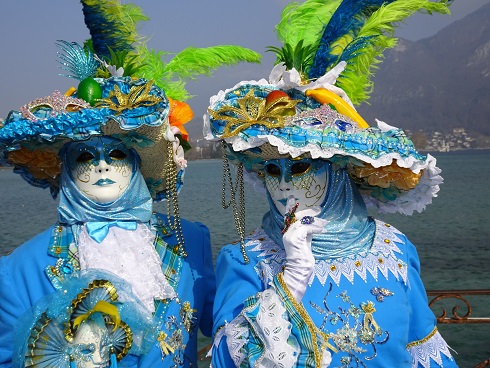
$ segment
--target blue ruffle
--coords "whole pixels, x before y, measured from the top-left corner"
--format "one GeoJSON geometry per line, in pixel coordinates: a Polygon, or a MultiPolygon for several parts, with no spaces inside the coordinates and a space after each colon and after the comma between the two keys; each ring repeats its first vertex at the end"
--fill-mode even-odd
{"type": "MultiPolygon", "coordinates": [[[[411,157],[417,160],[424,161],[426,157],[418,153],[412,142],[401,129],[395,128],[388,131],[383,131],[375,127],[360,129],[347,121],[337,120],[327,124],[321,122],[313,116],[303,118],[297,115],[295,119],[281,128],[269,128],[264,125],[253,125],[239,132],[236,136],[246,142],[255,142],[259,139],[270,141],[270,137],[278,138],[288,146],[300,149],[309,146],[315,146],[319,149],[326,152],[334,150],[338,154],[351,155],[358,158],[363,157],[369,157],[370,161],[375,160],[385,155],[396,154],[403,158],[411,157]]],[[[238,99],[243,98],[250,90],[254,90],[254,95],[259,98],[265,98],[270,91],[277,89],[272,86],[246,84],[228,92],[212,108],[216,111],[225,106],[233,106],[238,107],[238,99]]],[[[296,106],[298,113],[319,108],[321,104],[296,89],[285,90],[292,99],[299,101],[296,106]]],[[[215,137],[220,137],[228,123],[227,121],[211,119],[211,131],[215,137]]],[[[251,143],[250,146],[257,146],[251,143]]]]}
{"type": "MultiPolygon", "coordinates": [[[[151,106],[144,106],[126,109],[119,113],[108,108],[89,108],[67,113],[61,113],[55,116],[49,116],[50,109],[39,109],[34,113],[40,120],[34,122],[25,118],[20,111],[11,111],[5,121],[5,125],[0,131],[0,143],[7,146],[20,142],[32,140],[43,142],[52,142],[59,138],[66,138],[74,140],[83,140],[93,135],[102,135],[102,128],[110,119],[118,122],[122,130],[133,130],[145,125],[157,127],[162,124],[169,112],[170,106],[163,90],[153,85],[149,94],[158,97],[161,101],[151,106]]],[[[144,79],[133,80],[129,77],[115,77],[105,80],[98,80],[102,88],[102,98],[107,98],[117,85],[123,94],[127,94],[132,87],[140,86],[148,82],[144,79]]]]}

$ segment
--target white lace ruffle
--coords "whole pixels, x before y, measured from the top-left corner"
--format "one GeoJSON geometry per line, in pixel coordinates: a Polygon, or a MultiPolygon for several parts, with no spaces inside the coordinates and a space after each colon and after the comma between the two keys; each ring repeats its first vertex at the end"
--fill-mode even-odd
{"type": "Polygon", "coordinates": [[[245,318],[241,315],[240,314],[229,323],[226,323],[225,326],[216,333],[214,338],[213,345],[216,348],[219,344],[225,335],[227,339],[226,341],[229,353],[236,367],[240,367],[241,364],[245,358],[245,354],[242,349],[248,340],[249,332],[245,318]]]}
{"type": "Polygon", "coordinates": [[[161,260],[153,245],[154,235],[145,224],[138,224],[138,228],[133,231],[120,228],[116,226],[110,228],[108,234],[100,244],[94,240],[88,235],[85,225],[83,226],[79,236],[78,252],[81,270],[88,269],[99,269],[108,271],[127,281],[131,286],[134,293],[147,308],[150,312],[154,312],[154,300],[161,300],[167,298],[173,298],[177,295],[163,274],[161,260]]]}
{"type": "Polygon", "coordinates": [[[288,320],[283,317],[287,312],[279,297],[273,289],[268,289],[260,294],[258,302],[259,304],[259,311],[256,319],[255,330],[264,345],[265,351],[260,360],[260,367],[282,367],[287,368],[295,366],[296,361],[299,351],[298,347],[287,342],[290,336],[291,324],[288,320]]]}
{"type": "Polygon", "coordinates": [[[408,349],[412,357],[412,366],[417,367],[421,366],[425,368],[430,368],[432,361],[436,362],[438,366],[442,366],[442,362],[441,353],[447,356],[448,358],[453,359],[450,352],[447,344],[438,331],[430,339],[418,345],[412,347],[408,349]]]}
{"type": "MultiPolygon", "coordinates": [[[[287,368],[295,366],[299,351],[299,347],[290,340],[291,323],[285,318],[286,310],[282,302],[274,289],[268,289],[258,294],[258,306],[259,310],[254,322],[241,314],[227,324],[215,335],[213,346],[218,346],[223,336],[226,336],[227,347],[231,357],[236,367],[239,367],[246,357],[243,348],[248,340],[250,323],[265,350],[261,357],[257,361],[255,367],[276,367],[287,368]]],[[[257,307],[255,304],[253,308],[257,307]]]]}
{"type": "MultiPolygon", "coordinates": [[[[349,282],[353,283],[356,274],[366,282],[368,274],[377,279],[381,274],[386,280],[391,273],[396,279],[401,280],[408,285],[408,271],[406,263],[397,256],[402,253],[395,242],[400,242],[400,233],[394,226],[388,226],[381,221],[376,220],[376,235],[370,250],[350,257],[328,260],[316,260],[314,272],[309,281],[310,286],[316,277],[323,286],[329,278],[339,285],[342,278],[346,278],[349,282]]],[[[263,259],[255,268],[264,285],[268,285],[276,274],[282,271],[285,255],[284,249],[269,238],[263,229],[257,229],[246,241],[245,246],[254,252],[260,252],[258,257],[263,259]]]]}

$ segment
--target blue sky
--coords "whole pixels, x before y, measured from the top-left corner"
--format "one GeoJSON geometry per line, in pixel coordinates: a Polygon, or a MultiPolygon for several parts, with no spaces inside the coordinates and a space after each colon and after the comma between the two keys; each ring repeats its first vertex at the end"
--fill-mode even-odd
{"type": "MultiPolygon", "coordinates": [[[[209,98],[221,89],[229,88],[239,81],[267,77],[275,59],[273,54],[264,52],[266,47],[272,45],[280,46],[273,29],[280,19],[281,9],[291,1],[281,0],[209,0],[205,1],[195,0],[133,0],[151,20],[140,24],[139,33],[150,38],[148,45],[158,50],[177,52],[189,46],[202,47],[226,44],[235,44],[250,48],[265,55],[261,65],[242,64],[234,67],[224,67],[215,72],[214,77],[201,77],[197,81],[188,83],[187,88],[190,93],[197,96],[187,101],[198,117],[204,114],[209,98]]],[[[50,94],[57,89],[63,92],[76,83],[71,79],[59,76],[60,70],[56,58],[55,40],[75,41],[81,43],[90,36],[85,26],[79,0],[17,0],[2,3],[0,18],[1,49],[0,72],[2,95],[0,102],[0,117],[5,118],[11,109],[17,109],[25,103],[50,94]]],[[[400,26],[396,36],[411,40],[415,40],[431,36],[449,24],[476,10],[490,0],[453,0],[451,15],[415,15],[400,26]]]]}

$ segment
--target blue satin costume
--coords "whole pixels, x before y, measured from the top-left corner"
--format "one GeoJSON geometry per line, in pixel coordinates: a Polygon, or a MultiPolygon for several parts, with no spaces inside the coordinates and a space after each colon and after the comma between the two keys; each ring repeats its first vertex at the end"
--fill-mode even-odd
{"type": "Polygon", "coordinates": [[[420,263],[415,247],[401,232],[389,225],[368,217],[365,205],[358,190],[345,170],[335,170],[327,163],[327,194],[320,217],[328,220],[327,233],[315,235],[312,242],[312,251],[315,258],[315,268],[301,303],[296,303],[281,275],[286,260],[281,231],[283,218],[276,210],[269,196],[271,210],[263,218],[262,227],[245,239],[245,249],[251,263],[244,263],[239,244],[230,244],[221,249],[217,259],[217,292],[214,311],[214,328],[213,367],[258,367],[268,354],[267,339],[286,326],[289,331],[288,346],[297,348],[295,367],[321,367],[322,351],[329,350],[332,360],[329,367],[456,367],[447,345],[437,330],[435,317],[429,307],[425,290],[420,275],[420,263]],[[282,322],[264,326],[262,320],[272,315],[282,322]],[[269,303],[271,289],[278,298],[269,303]]]}
{"type": "Polygon", "coordinates": [[[215,280],[209,231],[205,225],[181,219],[181,223],[187,256],[183,256],[175,246],[178,242],[175,235],[168,225],[167,216],[151,212],[152,199],[137,166],[140,160],[134,152],[133,175],[128,190],[105,210],[104,205],[94,206],[93,202],[79,195],[66,169],[62,169],[62,186],[59,210],[59,223],[26,242],[8,255],[0,258],[0,367],[5,368],[11,367],[14,353],[14,331],[21,316],[43,297],[61,289],[64,283],[72,274],[77,272],[76,241],[81,224],[94,224],[120,220],[146,224],[156,237],[154,242],[155,248],[162,261],[162,270],[169,283],[179,296],[169,301],[157,301],[155,305],[155,318],[160,319],[165,343],[172,348],[172,352],[165,355],[161,350],[159,341],[155,341],[150,351],[143,356],[128,355],[118,362],[118,367],[197,367],[197,351],[198,329],[205,335],[210,336],[212,327],[212,310],[215,287],[215,280]]]}

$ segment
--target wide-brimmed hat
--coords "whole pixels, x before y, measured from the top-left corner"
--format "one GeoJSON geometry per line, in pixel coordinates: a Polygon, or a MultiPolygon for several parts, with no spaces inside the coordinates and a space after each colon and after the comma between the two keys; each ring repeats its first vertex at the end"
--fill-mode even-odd
{"type": "MultiPolygon", "coordinates": [[[[140,170],[154,199],[159,200],[166,198],[166,180],[176,180],[169,177],[170,167],[174,167],[178,177],[182,179],[183,167],[177,156],[178,140],[173,134],[168,121],[169,111],[169,102],[163,90],[146,79],[134,79],[130,77],[113,77],[106,79],[94,79],[101,87],[101,97],[93,107],[83,100],[64,95],[57,91],[50,96],[36,100],[25,105],[18,111],[11,111],[0,130],[0,146],[3,152],[5,162],[11,165],[31,184],[45,188],[49,187],[54,197],[58,191],[61,163],[58,152],[66,142],[85,140],[92,136],[103,135],[117,138],[136,151],[141,159],[140,170]]],[[[178,187],[183,182],[178,179],[178,187]]]]}
{"type": "MultiPolygon", "coordinates": [[[[374,206],[381,212],[400,212],[408,215],[423,210],[436,194],[442,181],[433,156],[420,154],[403,131],[377,120],[375,126],[366,122],[354,107],[367,99],[373,88],[372,77],[376,64],[380,62],[384,49],[395,47],[394,27],[417,11],[448,13],[447,2],[443,0],[368,1],[354,3],[347,1],[329,2],[308,1],[288,3],[275,30],[283,47],[269,46],[268,51],[276,52],[277,60],[268,80],[244,81],[212,97],[204,125],[204,137],[209,140],[221,140],[232,158],[243,164],[248,172],[261,174],[263,162],[269,159],[304,156],[332,161],[334,168],[345,168],[360,190],[366,203],[374,206]]],[[[225,157],[225,172],[229,160],[225,157]]]]}
{"type": "Polygon", "coordinates": [[[333,83],[343,65],[336,69],[325,80],[307,85],[292,84],[289,74],[273,81],[277,74],[277,67],[271,74],[271,81],[245,81],[212,97],[204,125],[205,138],[209,140],[221,140],[225,142],[229,158],[244,165],[246,172],[258,174],[252,176],[251,180],[261,180],[264,162],[271,159],[306,157],[331,161],[335,168],[345,168],[360,190],[367,205],[374,206],[381,212],[399,212],[409,215],[416,211],[422,211],[437,193],[442,179],[433,156],[420,154],[403,131],[377,120],[377,127],[369,126],[348,102],[332,91],[333,83]]]}

